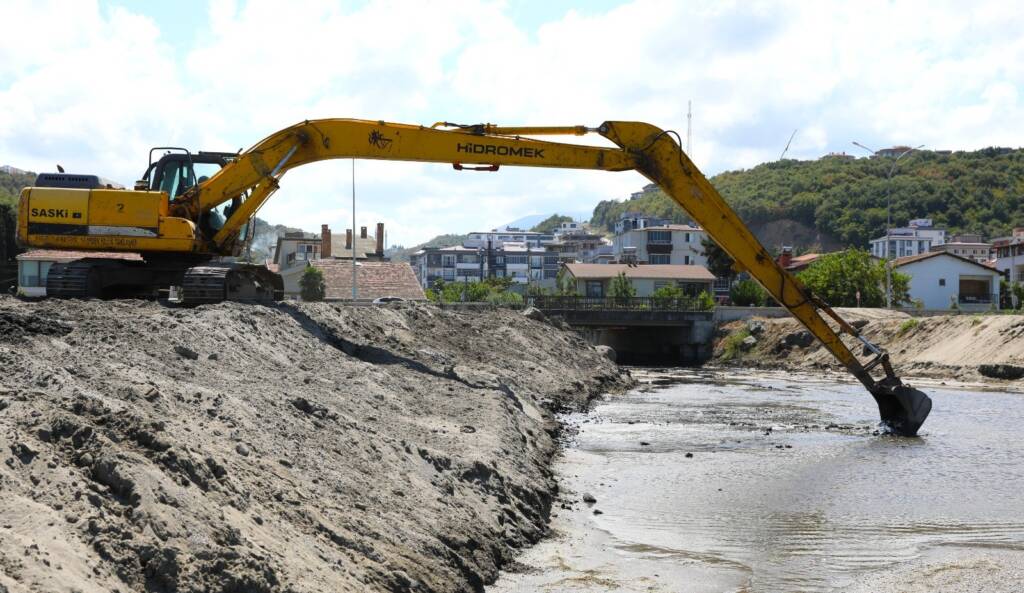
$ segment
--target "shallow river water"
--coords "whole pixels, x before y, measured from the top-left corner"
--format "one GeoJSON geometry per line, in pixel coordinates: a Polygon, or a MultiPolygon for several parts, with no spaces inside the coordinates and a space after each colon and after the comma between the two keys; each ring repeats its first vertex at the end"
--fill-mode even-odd
{"type": "Polygon", "coordinates": [[[629,394],[608,397],[587,413],[566,418],[579,429],[558,463],[565,507],[556,507],[552,538],[525,552],[515,573],[503,574],[490,593],[537,591],[966,591],[1024,591],[1024,394],[926,387],[935,407],[917,439],[876,435],[877,407],[859,384],[843,384],[790,375],[681,370],[634,371],[642,385],[629,394]],[[592,494],[597,503],[581,503],[583,493],[592,494]]]}

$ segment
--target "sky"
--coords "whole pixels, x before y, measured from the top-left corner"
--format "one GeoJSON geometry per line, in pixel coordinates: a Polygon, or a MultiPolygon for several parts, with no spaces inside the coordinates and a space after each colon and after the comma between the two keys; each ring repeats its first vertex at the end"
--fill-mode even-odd
{"type": "MultiPolygon", "coordinates": [[[[1024,123],[1024,3],[1005,1],[849,2],[669,1],[455,0],[382,2],[181,0],[174,2],[0,0],[0,163],[31,170],[93,173],[129,185],[145,171],[150,147],[174,145],[197,150],[233,151],[251,146],[274,131],[309,118],[346,117],[428,125],[440,120],[508,125],[598,125],[605,120],[640,120],[687,135],[687,101],[693,102],[691,157],[707,176],[778,159],[795,129],[786,158],[814,159],[830,152],[865,153],[851,144],[854,140],[875,149],[898,144],[953,150],[1022,145],[1024,123]]],[[[389,244],[412,245],[442,233],[486,230],[531,213],[588,212],[601,200],[626,198],[646,184],[640,174],[504,168],[497,173],[456,172],[448,165],[363,161],[354,164],[358,227],[385,222],[389,244]]],[[[317,231],[324,222],[338,229],[351,226],[352,161],[332,160],[292,170],[259,215],[267,221],[317,231]]],[[[583,140],[606,146],[600,137],[583,140]]]]}

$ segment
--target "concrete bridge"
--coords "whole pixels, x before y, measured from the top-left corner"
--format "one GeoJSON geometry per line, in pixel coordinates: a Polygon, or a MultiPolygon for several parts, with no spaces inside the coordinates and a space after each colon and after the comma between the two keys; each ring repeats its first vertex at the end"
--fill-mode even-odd
{"type": "Polygon", "coordinates": [[[617,298],[598,298],[571,296],[535,296],[529,298],[529,304],[535,306],[549,316],[558,316],[581,331],[591,343],[610,346],[617,352],[619,362],[630,364],[664,364],[701,363],[710,356],[714,326],[713,311],[700,306],[694,298],[664,299],[645,297],[617,298]]]}

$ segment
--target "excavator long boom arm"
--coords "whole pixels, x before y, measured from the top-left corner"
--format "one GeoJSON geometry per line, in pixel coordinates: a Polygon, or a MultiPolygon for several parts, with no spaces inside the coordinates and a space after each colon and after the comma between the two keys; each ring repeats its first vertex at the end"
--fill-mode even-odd
{"type": "Polygon", "coordinates": [[[501,127],[488,124],[461,126],[442,122],[429,127],[346,119],[308,120],[269,136],[171,205],[194,215],[244,195],[248,197],[212,239],[215,247],[234,240],[240,228],[276,190],[280,176],[289,169],[324,159],[353,158],[450,163],[457,167],[496,169],[501,165],[617,171],[636,170],[661,187],[744,269],[819,340],[875,397],[883,420],[894,433],[914,435],[932,408],[929,397],[903,384],[894,373],[886,352],[868,341],[793,276],[781,268],[675,141],[671,133],[641,122],[606,122],[594,129],[581,126],[551,127],[501,127]],[[581,135],[596,132],[615,144],[617,148],[543,141],[525,136],[546,135],[581,135]],[[858,338],[874,358],[863,365],[823,317],[833,318],[840,330],[858,338]],[[872,373],[881,366],[882,376],[876,379],[872,373]]]}

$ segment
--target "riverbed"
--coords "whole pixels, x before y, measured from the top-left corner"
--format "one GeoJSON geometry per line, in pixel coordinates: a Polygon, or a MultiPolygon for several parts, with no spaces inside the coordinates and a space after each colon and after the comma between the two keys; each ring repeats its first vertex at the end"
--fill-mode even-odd
{"type": "Polygon", "coordinates": [[[733,371],[634,369],[641,387],[624,395],[606,397],[588,413],[566,416],[572,434],[557,465],[562,492],[552,524],[553,536],[523,554],[518,565],[487,590],[491,593],[542,591],[788,592],[795,591],[1021,591],[1024,569],[1024,394],[926,386],[935,409],[916,439],[877,435],[877,407],[860,385],[804,376],[733,371]],[[597,502],[582,502],[586,493],[597,502]]]}

